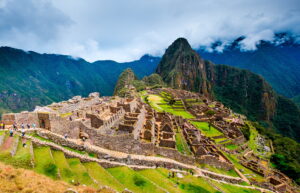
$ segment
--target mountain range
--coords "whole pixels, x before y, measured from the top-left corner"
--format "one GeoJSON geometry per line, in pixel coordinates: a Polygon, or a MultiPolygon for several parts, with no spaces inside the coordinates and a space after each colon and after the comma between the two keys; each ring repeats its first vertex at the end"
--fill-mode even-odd
{"type": "Polygon", "coordinates": [[[0,47],[0,113],[11,111],[15,112],[23,110],[31,110],[37,105],[45,105],[54,102],[64,100],[76,95],[86,96],[91,92],[99,91],[103,95],[112,95],[119,75],[124,69],[129,68],[133,69],[139,78],[141,78],[154,72],[158,63],[161,58],[145,55],[138,60],[132,62],[120,63],[108,60],[104,61],[97,61],[92,63],[88,62],[83,59],[64,55],[46,54],[40,54],[32,51],[26,52],[22,50],[6,47],[0,47]]]}
{"type": "Polygon", "coordinates": [[[206,48],[200,48],[196,50],[202,57],[217,64],[224,64],[244,69],[247,69],[264,77],[278,93],[290,98],[296,97],[300,95],[300,46],[293,37],[287,34],[281,33],[276,35],[273,41],[261,41],[256,45],[257,49],[250,51],[243,50],[242,46],[242,42],[246,37],[241,37],[230,43],[225,45],[222,50],[217,51],[223,43],[221,42],[216,42],[212,45],[212,49],[208,52],[206,48]]]}
{"type": "MultiPolygon", "coordinates": [[[[64,55],[48,54],[40,54],[32,51],[26,52],[22,50],[6,47],[0,47],[0,113],[12,111],[32,110],[37,105],[44,105],[54,102],[64,100],[76,95],[86,96],[88,93],[97,91],[104,95],[112,95],[119,75],[124,69],[131,68],[139,79],[156,71],[169,86],[198,92],[215,98],[236,111],[247,115],[249,119],[261,121],[268,126],[273,127],[284,135],[299,139],[299,110],[292,101],[276,93],[268,83],[269,81],[279,93],[298,99],[299,77],[299,70],[297,50],[300,46],[291,41],[279,44],[261,41],[256,51],[245,52],[238,49],[242,38],[227,46],[222,53],[210,52],[200,49],[194,51],[185,39],[179,37],[167,50],[162,58],[145,55],[138,60],[132,62],[120,63],[111,60],[88,62],[83,59],[64,55]],[[226,65],[215,65],[212,61],[223,64],[230,63],[233,67],[226,65]],[[243,70],[236,67],[257,71],[261,76],[247,70],[243,70]],[[275,77],[281,77],[278,81],[275,77]]],[[[137,83],[141,86],[145,81],[137,83]]]]}

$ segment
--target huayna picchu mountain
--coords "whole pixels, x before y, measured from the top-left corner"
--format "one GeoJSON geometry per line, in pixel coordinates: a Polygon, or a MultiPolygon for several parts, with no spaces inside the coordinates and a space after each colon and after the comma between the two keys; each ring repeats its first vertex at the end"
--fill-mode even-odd
{"type": "Polygon", "coordinates": [[[247,115],[249,119],[261,121],[268,124],[284,135],[291,137],[299,141],[300,137],[300,115],[299,108],[290,100],[277,94],[267,82],[260,76],[247,70],[240,69],[224,65],[216,65],[209,61],[204,60],[192,49],[187,40],[183,38],[178,38],[173,44],[168,47],[157,68],[156,72],[161,75],[164,81],[170,86],[174,88],[182,89],[199,92],[216,99],[220,101],[231,108],[235,111],[247,115]]]}

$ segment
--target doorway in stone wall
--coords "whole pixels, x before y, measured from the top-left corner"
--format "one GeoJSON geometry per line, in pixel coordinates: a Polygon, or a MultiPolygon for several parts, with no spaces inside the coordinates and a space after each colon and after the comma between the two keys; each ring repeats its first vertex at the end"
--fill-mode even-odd
{"type": "Polygon", "coordinates": [[[40,128],[41,128],[49,130],[51,129],[49,114],[47,113],[38,113],[39,124],[40,128]]]}

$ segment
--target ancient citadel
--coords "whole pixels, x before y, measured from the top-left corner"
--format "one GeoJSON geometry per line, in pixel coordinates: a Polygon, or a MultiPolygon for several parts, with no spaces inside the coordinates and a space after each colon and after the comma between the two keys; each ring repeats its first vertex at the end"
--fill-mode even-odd
{"type": "MultiPolygon", "coordinates": [[[[100,97],[98,93],[92,93],[86,98],[76,96],[69,100],[42,107],[36,107],[33,112],[27,112],[4,114],[2,119],[8,129],[13,124],[19,126],[29,124],[35,124],[38,129],[27,133],[34,132],[39,136],[55,143],[48,143],[37,140],[31,140],[35,145],[42,146],[47,145],[52,148],[62,150],[55,144],[95,154],[95,158],[84,156],[79,156],[71,152],[64,151],[67,157],[78,157],[82,162],[95,161],[105,168],[125,165],[137,169],[145,167],[155,168],[159,167],[192,171],[195,175],[236,184],[244,182],[254,185],[261,191],[286,192],[295,192],[292,182],[288,177],[274,169],[270,169],[266,164],[267,161],[256,155],[249,147],[241,130],[246,124],[246,118],[241,115],[234,113],[219,102],[210,100],[202,95],[182,90],[176,90],[168,88],[147,89],[143,94],[136,92],[135,87],[130,87],[130,94],[123,98],[117,96],[109,97],[100,97]],[[182,104],[172,108],[182,110],[191,114],[193,118],[186,118],[163,111],[156,111],[147,100],[150,95],[165,98],[171,98],[175,104],[182,104]],[[243,166],[266,179],[259,182],[244,174],[242,169],[237,169],[232,161],[224,154],[231,154],[239,156],[239,162],[243,166]],[[204,169],[197,168],[199,164],[211,166],[226,171],[236,171],[239,177],[232,177],[220,174],[204,169]],[[212,137],[205,135],[194,123],[207,123],[209,128],[216,128],[220,134],[212,137]],[[177,145],[177,134],[182,135],[190,153],[180,152],[177,145]],[[225,147],[233,144],[238,148],[231,150],[225,147]]],[[[272,147],[264,146],[263,152],[272,152],[272,147]]],[[[167,103],[161,102],[157,105],[164,105],[167,103]]]]}

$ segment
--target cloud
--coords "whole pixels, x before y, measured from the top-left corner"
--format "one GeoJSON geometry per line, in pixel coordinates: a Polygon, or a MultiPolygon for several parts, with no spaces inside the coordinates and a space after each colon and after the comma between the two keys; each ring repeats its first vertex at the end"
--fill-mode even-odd
{"type": "Polygon", "coordinates": [[[246,37],[242,42],[243,49],[256,49],[255,45],[260,39],[270,40],[276,32],[288,31],[296,35],[300,34],[300,5],[299,0],[193,0],[128,0],[124,1],[110,0],[27,0],[0,0],[0,44],[40,52],[68,54],[92,61],[103,59],[113,59],[119,61],[126,61],[137,59],[146,53],[154,55],[162,55],[167,46],[179,37],[186,37],[193,47],[207,46],[216,41],[229,42],[242,35],[246,37]]]}

